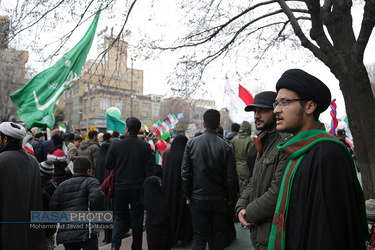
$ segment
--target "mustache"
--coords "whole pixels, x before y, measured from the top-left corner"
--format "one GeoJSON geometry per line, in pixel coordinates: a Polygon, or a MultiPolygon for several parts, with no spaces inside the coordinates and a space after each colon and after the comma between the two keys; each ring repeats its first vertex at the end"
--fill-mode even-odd
{"type": "Polygon", "coordinates": [[[264,122],[264,121],[259,119],[255,119],[255,122],[264,122]]]}

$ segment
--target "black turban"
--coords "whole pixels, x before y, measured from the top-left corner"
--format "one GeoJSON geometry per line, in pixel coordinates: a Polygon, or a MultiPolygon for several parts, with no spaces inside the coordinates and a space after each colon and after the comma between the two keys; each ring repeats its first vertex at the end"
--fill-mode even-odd
{"type": "Polygon", "coordinates": [[[314,100],[317,104],[317,109],[320,114],[329,107],[331,100],[331,94],[329,88],[321,81],[317,78],[300,69],[290,69],[283,73],[283,74],[276,84],[276,90],[278,91],[283,88],[294,91],[305,100],[314,100]]]}

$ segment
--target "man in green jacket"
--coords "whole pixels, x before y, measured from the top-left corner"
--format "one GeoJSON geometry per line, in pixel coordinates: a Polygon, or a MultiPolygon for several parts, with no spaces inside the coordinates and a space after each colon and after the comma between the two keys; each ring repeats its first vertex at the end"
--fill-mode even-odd
{"type": "Polygon", "coordinates": [[[277,95],[276,92],[266,91],[260,93],[255,96],[253,104],[247,106],[244,111],[254,111],[254,117],[256,128],[261,132],[255,142],[258,151],[252,177],[247,187],[240,198],[237,202],[235,210],[239,220],[245,229],[250,229],[250,238],[255,249],[267,249],[271,226],[283,174],[283,168],[287,159],[285,155],[277,150],[276,146],[281,143],[286,139],[287,134],[280,134],[276,129],[276,119],[273,113],[273,104],[277,95]]]}
{"type": "Polygon", "coordinates": [[[92,163],[92,175],[95,176],[96,164],[97,159],[99,152],[100,147],[98,141],[98,131],[93,130],[89,132],[88,136],[89,140],[82,142],[81,146],[78,150],[78,156],[82,156],[88,158],[92,163]]]}
{"type": "Polygon", "coordinates": [[[247,121],[243,121],[240,130],[239,134],[232,138],[229,142],[233,145],[236,161],[236,168],[238,176],[239,186],[239,196],[241,196],[243,192],[246,188],[249,182],[250,178],[250,173],[249,169],[247,165],[247,155],[254,143],[251,137],[251,124],[247,121]]]}

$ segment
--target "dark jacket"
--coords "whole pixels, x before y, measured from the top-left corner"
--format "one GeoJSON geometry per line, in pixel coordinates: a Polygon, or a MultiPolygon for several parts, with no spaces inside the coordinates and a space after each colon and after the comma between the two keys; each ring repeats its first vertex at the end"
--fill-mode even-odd
{"type": "MultiPolygon", "coordinates": [[[[104,211],[104,202],[105,196],[98,180],[92,176],[82,173],[75,173],[72,178],[61,183],[57,188],[49,204],[49,210],[66,211],[104,211]]],[[[69,228],[68,224],[61,224],[58,230],[57,236],[56,238],[57,244],[72,242],[86,241],[94,235],[98,235],[100,231],[96,228],[93,228],[93,224],[86,224],[81,228],[79,227],[69,228]]]]}
{"type": "Polygon", "coordinates": [[[262,132],[266,134],[260,139],[263,151],[262,156],[257,155],[252,178],[250,180],[249,184],[238,201],[235,210],[237,215],[241,209],[246,209],[246,215],[247,221],[254,224],[250,235],[253,245],[267,247],[270,233],[272,220],[275,210],[283,173],[283,169],[287,160],[286,156],[281,152],[277,150],[276,146],[281,143],[284,142],[288,135],[284,133],[281,134],[275,130],[271,132],[262,132]]]}
{"type": "Polygon", "coordinates": [[[110,172],[110,170],[106,169],[105,166],[106,161],[108,152],[109,149],[111,144],[104,142],[105,143],[101,144],[99,152],[97,159],[96,166],[95,178],[97,178],[101,184],[103,183],[105,179],[109,176],[110,172]]]}
{"type": "Polygon", "coordinates": [[[115,189],[142,188],[144,180],[148,177],[155,175],[155,166],[154,164],[155,160],[152,154],[150,145],[146,142],[138,138],[137,135],[130,135],[125,138],[111,145],[108,154],[106,164],[106,168],[112,170],[116,165],[115,176],[115,189]]]}
{"type": "MultiPolygon", "coordinates": [[[[41,183],[42,197],[43,207],[43,211],[48,211],[49,203],[51,199],[53,194],[57,187],[57,183],[56,182],[52,177],[53,176],[41,176],[41,183]]],[[[45,229],[45,238],[53,236],[56,231],[56,228],[47,228],[49,229],[45,229]]]]}
{"type": "Polygon", "coordinates": [[[227,142],[218,136],[218,135],[215,131],[207,130],[201,135],[189,140],[185,148],[181,172],[185,198],[188,199],[192,198],[196,199],[205,200],[228,198],[230,202],[234,199],[236,186],[238,182],[237,177],[236,167],[234,154],[232,146],[227,142]]]}
{"type": "MultiPolygon", "coordinates": [[[[43,211],[42,203],[41,184],[39,166],[36,158],[21,148],[21,145],[7,144],[0,151],[0,222],[31,222],[31,211],[43,211]]],[[[37,249],[43,249],[44,241],[44,230],[40,229],[33,229],[32,224],[26,223],[0,223],[0,249],[22,249],[26,250],[37,249]]]]}
{"type": "Polygon", "coordinates": [[[54,145],[52,139],[44,141],[43,141],[38,149],[36,153],[36,156],[39,162],[42,162],[46,160],[47,159],[47,155],[51,148],[55,146],[54,145]]]}
{"type": "Polygon", "coordinates": [[[96,164],[97,159],[99,152],[100,147],[98,142],[94,140],[90,139],[88,140],[83,142],[78,150],[78,156],[79,156],[87,157],[92,163],[92,175],[95,176],[96,164]]]}
{"type": "Polygon", "coordinates": [[[225,139],[229,141],[237,135],[238,135],[238,132],[234,131],[230,132],[225,136],[225,139]]]}

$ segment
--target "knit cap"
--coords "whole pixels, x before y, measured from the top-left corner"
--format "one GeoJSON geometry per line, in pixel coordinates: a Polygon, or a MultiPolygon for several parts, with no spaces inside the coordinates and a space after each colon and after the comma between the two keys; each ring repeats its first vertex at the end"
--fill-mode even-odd
{"type": "Polygon", "coordinates": [[[40,170],[40,175],[43,176],[52,176],[54,173],[54,165],[52,161],[47,160],[47,161],[42,162],[39,164],[40,170]]]}

